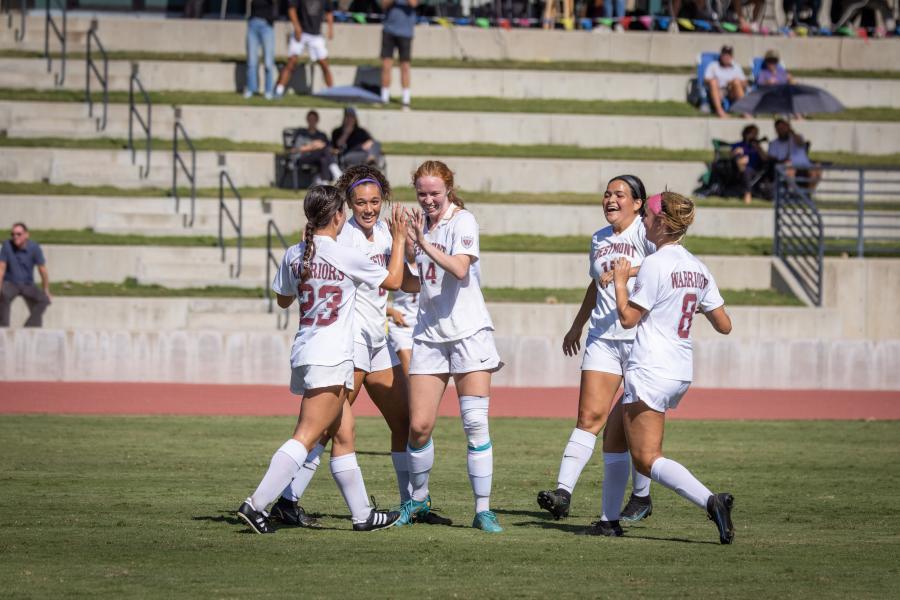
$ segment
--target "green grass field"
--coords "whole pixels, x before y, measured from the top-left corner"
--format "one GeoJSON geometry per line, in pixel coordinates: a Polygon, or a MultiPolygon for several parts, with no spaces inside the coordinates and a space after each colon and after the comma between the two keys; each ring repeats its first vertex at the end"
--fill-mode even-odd
{"type": "MultiPolygon", "coordinates": [[[[436,431],[437,460],[431,486],[436,506],[456,522],[454,527],[417,526],[368,534],[352,533],[344,505],[324,463],[303,501],[308,510],[322,515],[324,530],[283,529],[271,536],[251,535],[231,513],[258,483],[272,453],[290,433],[293,418],[240,418],[5,416],[0,422],[0,476],[3,482],[0,576],[5,596],[26,598],[69,597],[254,597],[427,598],[562,597],[886,598],[896,595],[900,541],[899,479],[890,475],[900,455],[899,422],[672,422],[666,436],[666,455],[681,461],[713,489],[735,493],[735,545],[719,546],[715,529],[700,509],[654,483],[654,516],[627,529],[626,538],[613,539],[574,535],[598,515],[603,462],[596,455],[581,478],[569,520],[554,522],[537,508],[535,492],[552,485],[572,420],[496,419],[491,423],[496,452],[493,506],[506,532],[491,536],[469,528],[472,516],[471,493],[465,471],[465,442],[457,419],[442,419],[436,431]]],[[[358,423],[358,451],[369,491],[385,506],[397,502],[385,424],[379,419],[363,418],[358,423]]]]}

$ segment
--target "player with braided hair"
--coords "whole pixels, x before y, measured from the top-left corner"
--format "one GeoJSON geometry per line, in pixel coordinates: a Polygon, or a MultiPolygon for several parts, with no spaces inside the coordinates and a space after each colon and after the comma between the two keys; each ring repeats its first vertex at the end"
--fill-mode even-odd
{"type": "MultiPolygon", "coordinates": [[[[657,246],[657,251],[644,259],[632,291],[626,287],[633,267],[626,257],[618,258],[614,270],[614,279],[617,311],[621,325],[626,329],[637,328],[634,346],[626,367],[624,407],[615,423],[612,415],[608,427],[623,426],[633,462],[637,470],[706,510],[708,518],[716,524],[721,544],[730,544],[735,536],[731,516],[733,496],[727,493],[714,494],[679,463],[661,455],[666,411],[675,408],[689,388],[693,376],[692,361],[691,325],[696,312],[703,313],[717,332],[728,335],[733,326],[709,269],[680,243],[694,219],[695,207],[690,199],[670,191],[649,197],[644,221],[648,239],[657,246]]],[[[615,531],[610,522],[600,521],[592,526],[605,535],[622,535],[621,529],[615,531]]]]}
{"type": "MultiPolygon", "coordinates": [[[[298,421],[292,437],[275,452],[268,469],[257,488],[238,509],[238,515],[255,533],[274,533],[266,509],[301,471],[323,433],[340,421],[342,411],[348,408],[347,399],[354,386],[353,351],[353,327],[357,288],[363,286],[399,289],[404,277],[405,216],[398,206],[394,212],[392,226],[393,245],[391,260],[385,265],[376,264],[361,252],[338,244],[336,240],[346,222],[342,193],[333,186],[315,186],[309,190],[304,200],[304,212],[308,220],[303,242],[288,249],[272,284],[279,307],[288,308],[296,298],[300,303],[300,324],[291,349],[291,391],[303,397],[298,421]]],[[[350,509],[354,531],[371,531],[392,526],[400,516],[398,512],[377,510],[370,506],[361,472],[354,455],[332,457],[332,473],[350,509]]]]}

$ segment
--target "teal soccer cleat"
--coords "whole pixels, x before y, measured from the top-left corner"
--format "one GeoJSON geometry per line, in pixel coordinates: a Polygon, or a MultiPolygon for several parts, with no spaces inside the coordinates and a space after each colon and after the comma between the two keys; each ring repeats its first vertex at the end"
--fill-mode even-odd
{"type": "Polygon", "coordinates": [[[399,509],[400,517],[393,526],[399,527],[413,524],[413,520],[416,515],[423,515],[429,511],[429,500],[421,501],[411,499],[401,504],[399,509]]]}
{"type": "Polygon", "coordinates": [[[499,533],[503,531],[494,512],[489,510],[477,513],[473,521],[473,527],[489,533],[499,533]]]}

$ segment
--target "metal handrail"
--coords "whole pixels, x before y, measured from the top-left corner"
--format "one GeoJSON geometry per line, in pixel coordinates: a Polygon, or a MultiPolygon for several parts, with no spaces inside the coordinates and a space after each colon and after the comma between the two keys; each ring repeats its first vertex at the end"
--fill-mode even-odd
{"type": "Polygon", "coordinates": [[[132,63],[132,70],[129,83],[129,111],[128,134],[128,147],[131,151],[132,164],[136,164],[136,150],[133,137],[133,121],[137,120],[146,135],[146,165],[139,168],[139,176],[143,179],[149,177],[151,154],[152,103],[139,78],[138,74],[139,68],[138,63],[132,63]],[[146,122],[139,113],[135,104],[135,86],[142,96],[147,110],[146,122]]]}
{"type": "Polygon", "coordinates": [[[787,176],[784,165],[779,165],[776,169],[775,208],[775,230],[773,254],[778,257],[794,277],[801,288],[815,306],[822,306],[824,266],[824,231],[820,212],[806,191],[800,188],[794,178],[787,176]]]}
{"type": "MultiPolygon", "coordinates": [[[[24,38],[26,27],[27,0],[19,0],[20,23],[18,28],[15,29],[14,34],[14,42],[21,42],[24,38]]],[[[3,3],[4,10],[7,14],[7,27],[8,29],[13,27],[13,17],[11,5],[13,0],[9,0],[8,2],[3,3]]]]}
{"type": "Polygon", "coordinates": [[[103,101],[103,109],[102,118],[98,117],[96,121],[96,131],[106,130],[109,95],[108,84],[108,56],[97,34],[98,23],[95,18],[91,23],[87,38],[86,65],[86,77],[85,81],[86,89],[86,99],[89,106],[89,117],[93,117],[93,99],[91,93],[91,74],[93,73],[102,87],[103,101]],[[102,76],[92,56],[92,44],[96,44],[103,61],[103,71],[102,76]]]}
{"type": "Polygon", "coordinates": [[[237,252],[237,261],[229,266],[230,277],[234,279],[239,278],[241,272],[242,256],[242,197],[225,168],[224,154],[219,156],[219,164],[221,168],[219,176],[218,234],[218,244],[221,250],[221,261],[225,263],[225,247],[223,231],[223,215],[227,217],[236,234],[237,252]],[[226,181],[237,201],[237,221],[232,213],[225,203],[224,193],[226,181]]]}
{"type": "MultiPolygon", "coordinates": [[[[272,252],[273,236],[273,232],[281,244],[283,250],[287,250],[289,246],[276,224],[274,220],[270,219],[267,224],[266,243],[267,258],[266,259],[266,280],[264,284],[265,295],[268,302],[268,313],[272,313],[274,309],[274,304],[275,298],[271,289],[272,279],[272,267],[276,270],[280,268],[279,258],[272,252]]],[[[289,307],[278,314],[276,325],[277,329],[286,329],[289,322],[289,307]]]]}
{"type": "Polygon", "coordinates": [[[175,199],[175,212],[180,212],[180,197],[177,185],[179,167],[190,183],[190,214],[183,217],[183,227],[192,227],[195,219],[196,191],[196,150],[192,141],[181,121],[182,113],[180,107],[175,107],[175,119],[173,128],[172,161],[172,193],[175,199]],[[179,150],[179,132],[181,137],[187,145],[191,155],[191,165],[189,170],[179,150]]]}
{"type": "Polygon", "coordinates": [[[67,38],[67,8],[65,0],[46,0],[44,47],[44,55],[47,61],[47,72],[50,73],[52,69],[52,58],[49,50],[50,36],[50,29],[52,28],[54,35],[61,44],[61,63],[60,72],[54,75],[54,81],[56,86],[62,86],[65,80],[67,49],[66,36],[67,38]],[[51,4],[55,4],[62,13],[62,28],[61,31],[51,13],[51,4]]]}

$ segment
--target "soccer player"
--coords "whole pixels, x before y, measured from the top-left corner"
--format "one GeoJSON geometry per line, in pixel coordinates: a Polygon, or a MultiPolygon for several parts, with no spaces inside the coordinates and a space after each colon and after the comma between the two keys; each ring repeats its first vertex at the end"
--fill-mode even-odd
{"type": "MultiPolygon", "coordinates": [[[[354,345],[353,326],[357,287],[362,286],[396,289],[401,286],[404,274],[405,217],[399,205],[395,211],[392,226],[393,245],[391,259],[386,268],[373,262],[362,252],[338,244],[336,240],[346,222],[342,193],[333,186],[315,186],[309,190],[304,200],[304,213],[308,219],[303,242],[288,249],[272,284],[279,306],[287,309],[297,297],[300,303],[300,327],[294,339],[291,354],[291,391],[303,397],[298,421],[292,437],[275,452],[268,469],[257,488],[238,509],[238,516],[256,533],[274,533],[266,509],[298,474],[324,431],[338,422],[354,384],[354,345]]],[[[398,512],[376,510],[370,506],[361,472],[353,455],[335,456],[333,452],[331,461],[333,475],[350,509],[355,531],[371,531],[392,526],[400,516],[398,512]]]]}
{"type": "Polygon", "coordinates": [[[410,425],[408,449],[412,497],[402,505],[398,525],[410,523],[415,516],[429,511],[429,476],[434,462],[435,448],[431,436],[442,396],[452,375],[458,392],[463,426],[468,441],[467,466],[475,500],[473,527],[493,533],[502,531],[496,516],[489,508],[493,469],[492,445],[489,433],[488,415],[491,375],[502,366],[493,338],[493,325],[480,289],[479,231],[477,222],[456,194],[453,174],[444,162],[426,161],[414,172],[413,181],[420,209],[412,212],[409,225],[408,261],[415,260],[420,284],[418,319],[415,327],[410,370],[410,425]]]}
{"type": "Polygon", "coordinates": [[[333,78],[327,58],[328,54],[325,38],[322,34],[323,19],[327,25],[327,36],[329,41],[334,38],[333,24],[334,20],[331,0],[289,0],[288,15],[293,29],[289,42],[289,56],[288,61],[282,70],[275,91],[276,98],[281,98],[297,64],[299,56],[308,51],[311,60],[317,62],[321,69],[327,87],[333,87],[333,78]]]}
{"type": "MultiPolygon", "coordinates": [[[[350,393],[338,427],[319,442],[310,454],[301,472],[284,491],[282,497],[273,508],[272,515],[288,524],[304,525],[302,510],[297,503],[307,488],[319,464],[319,457],[328,441],[332,438],[332,456],[340,456],[346,464],[355,465],[355,422],[351,408],[363,385],[385,419],[391,432],[391,455],[397,477],[401,504],[410,498],[406,444],[409,428],[408,391],[406,376],[388,347],[386,327],[387,291],[384,287],[362,285],[357,288],[354,321],[354,388],[350,393]]],[[[336,183],[352,214],[336,239],[339,244],[359,251],[375,264],[384,266],[390,263],[393,249],[393,240],[387,224],[380,217],[383,203],[390,202],[391,187],[382,172],[372,166],[360,165],[349,168],[336,183]]],[[[448,519],[429,513],[427,522],[433,524],[452,524],[448,519]]],[[[415,284],[414,278],[407,270],[406,275],[415,284]]]]}
{"type": "MultiPolygon", "coordinates": [[[[632,267],[627,257],[618,258],[614,271],[616,304],[620,322],[627,329],[638,326],[633,349],[626,367],[623,423],[633,461],[637,470],[699,506],[716,525],[721,544],[730,544],[735,536],[731,516],[733,496],[728,493],[714,494],[682,465],[662,455],[662,445],[666,411],[675,408],[688,389],[692,378],[692,359],[691,326],[696,312],[703,313],[717,332],[728,335],[733,327],[724,307],[724,301],[708,268],[679,243],[694,220],[694,204],[690,199],[672,192],[665,192],[648,199],[644,220],[648,239],[657,246],[657,251],[643,261],[631,293],[627,286],[632,267]]],[[[608,514],[609,520],[595,523],[593,527],[606,535],[622,536],[622,531],[613,524],[618,515],[608,514]]],[[[612,511],[619,503],[609,503],[612,511]]]]}
{"type": "MultiPolygon", "coordinates": [[[[580,309],[563,341],[563,351],[568,357],[577,355],[584,325],[591,319],[583,357],[577,423],[565,448],[559,471],[556,490],[540,491],[537,497],[538,505],[558,519],[568,517],[573,491],[581,473],[593,454],[597,436],[604,426],[623,378],[624,368],[630,354],[634,338],[634,330],[624,329],[618,320],[612,278],[614,265],[619,257],[629,257],[636,273],[643,259],[655,250],[655,246],[648,242],[641,216],[645,211],[646,193],[642,181],[634,175],[622,175],[609,180],[603,199],[603,212],[609,225],[594,234],[591,241],[589,271],[591,278],[580,309]]],[[[611,477],[624,477],[626,482],[632,469],[624,435],[608,435],[604,429],[603,452],[605,473],[604,488],[611,477]]],[[[649,479],[634,472],[632,496],[621,518],[637,521],[651,514],[652,506],[649,494],[649,479]]],[[[614,512],[619,513],[622,506],[617,506],[614,512]]]]}
{"type": "Polygon", "coordinates": [[[405,374],[408,376],[412,352],[413,340],[412,335],[417,321],[418,305],[418,293],[407,293],[399,290],[392,293],[393,300],[391,307],[387,308],[388,322],[388,335],[390,346],[397,356],[405,374]]]}

